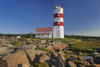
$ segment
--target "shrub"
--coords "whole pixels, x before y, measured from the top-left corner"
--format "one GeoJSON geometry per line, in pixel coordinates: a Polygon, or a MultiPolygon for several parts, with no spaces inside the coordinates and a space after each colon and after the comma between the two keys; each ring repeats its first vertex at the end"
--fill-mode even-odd
{"type": "Polygon", "coordinates": [[[77,64],[80,64],[85,65],[85,64],[78,60],[73,61],[77,64]]]}
{"type": "Polygon", "coordinates": [[[49,67],[48,63],[44,62],[45,63],[35,63],[34,66],[37,67],[49,67]]]}
{"type": "Polygon", "coordinates": [[[26,44],[28,45],[29,44],[33,44],[33,42],[31,42],[27,41],[26,44]]]}
{"type": "Polygon", "coordinates": [[[68,54],[67,54],[63,56],[67,59],[66,60],[72,56],[68,54]]]}
{"type": "Polygon", "coordinates": [[[15,46],[19,46],[23,44],[22,43],[21,41],[17,41],[10,43],[15,46]]]}
{"type": "Polygon", "coordinates": [[[85,60],[81,57],[78,57],[77,55],[77,59],[80,60],[85,60]]]}

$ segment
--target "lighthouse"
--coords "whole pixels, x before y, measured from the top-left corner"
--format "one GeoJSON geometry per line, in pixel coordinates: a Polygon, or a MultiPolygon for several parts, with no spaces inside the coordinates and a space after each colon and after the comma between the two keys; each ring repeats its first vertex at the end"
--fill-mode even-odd
{"type": "Polygon", "coordinates": [[[53,38],[64,38],[64,25],[63,21],[64,23],[63,16],[63,8],[59,5],[57,6],[55,6],[54,11],[54,17],[53,30],[53,38]]]}

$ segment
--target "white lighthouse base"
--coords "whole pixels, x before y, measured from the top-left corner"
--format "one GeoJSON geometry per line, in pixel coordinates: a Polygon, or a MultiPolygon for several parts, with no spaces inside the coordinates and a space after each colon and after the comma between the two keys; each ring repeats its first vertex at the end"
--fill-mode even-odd
{"type": "Polygon", "coordinates": [[[54,26],[53,29],[53,38],[64,38],[64,27],[62,26],[54,26]]]}

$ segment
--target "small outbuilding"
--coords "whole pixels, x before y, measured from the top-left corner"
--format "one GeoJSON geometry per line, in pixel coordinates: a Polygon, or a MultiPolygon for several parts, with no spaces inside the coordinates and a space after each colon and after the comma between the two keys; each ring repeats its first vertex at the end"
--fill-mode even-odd
{"type": "Polygon", "coordinates": [[[50,27],[46,27],[48,28],[38,28],[36,29],[36,33],[35,38],[52,38],[52,28],[50,27]]]}

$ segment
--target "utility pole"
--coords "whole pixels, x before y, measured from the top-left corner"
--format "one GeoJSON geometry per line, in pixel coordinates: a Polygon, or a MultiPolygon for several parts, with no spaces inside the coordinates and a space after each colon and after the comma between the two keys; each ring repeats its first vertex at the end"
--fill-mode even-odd
{"type": "Polygon", "coordinates": [[[32,37],[33,33],[33,32],[31,32],[31,38],[34,38],[32,37]]]}

